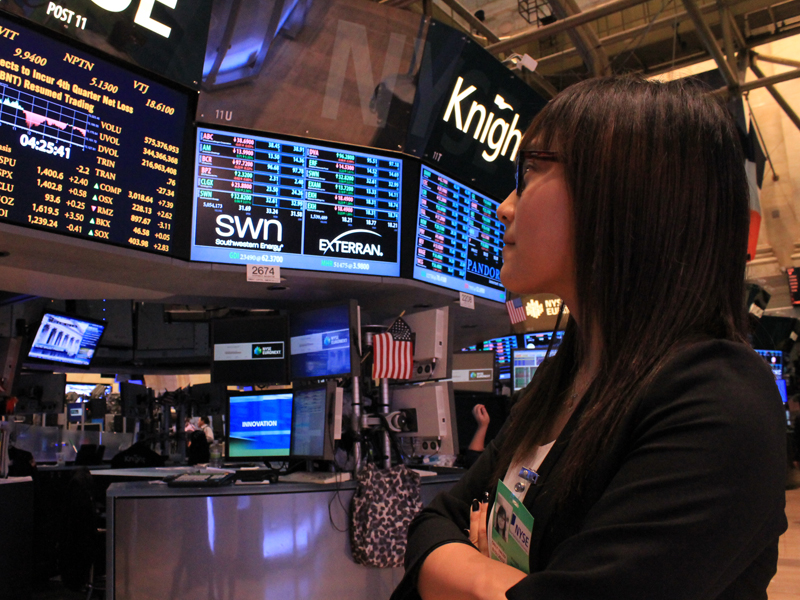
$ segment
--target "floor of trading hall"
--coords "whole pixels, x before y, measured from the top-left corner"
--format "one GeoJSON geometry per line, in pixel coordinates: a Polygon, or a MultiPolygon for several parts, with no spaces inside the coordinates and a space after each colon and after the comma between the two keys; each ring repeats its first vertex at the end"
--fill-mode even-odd
{"type": "MultiPolygon", "coordinates": [[[[788,531],[780,538],[778,567],[777,574],[773,579],[768,590],[769,600],[800,600],[800,471],[795,471],[794,478],[798,487],[786,490],[786,512],[788,523],[788,531]]],[[[71,592],[64,590],[59,581],[55,580],[36,589],[33,594],[32,600],[82,600],[86,598],[86,593],[71,592]]],[[[97,600],[103,597],[100,593],[96,593],[91,597],[97,600]]]]}

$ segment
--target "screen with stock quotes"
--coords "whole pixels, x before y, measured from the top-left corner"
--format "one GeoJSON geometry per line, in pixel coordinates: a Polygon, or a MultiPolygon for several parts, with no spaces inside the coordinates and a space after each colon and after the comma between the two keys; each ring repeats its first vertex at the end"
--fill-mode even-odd
{"type": "Polygon", "coordinates": [[[418,280],[492,300],[501,302],[505,300],[505,289],[500,281],[504,227],[496,215],[498,202],[424,165],[421,170],[417,222],[415,258],[413,277],[418,280]]]}
{"type": "Polygon", "coordinates": [[[92,54],[0,16],[0,222],[7,222],[162,254],[174,254],[176,193],[179,183],[180,153],[186,131],[189,96],[99,58],[92,54]]]}
{"type": "Polygon", "coordinates": [[[197,130],[197,154],[195,164],[194,208],[191,260],[236,264],[270,264],[287,268],[399,277],[399,256],[402,174],[402,158],[327,146],[201,127],[197,130]]]}

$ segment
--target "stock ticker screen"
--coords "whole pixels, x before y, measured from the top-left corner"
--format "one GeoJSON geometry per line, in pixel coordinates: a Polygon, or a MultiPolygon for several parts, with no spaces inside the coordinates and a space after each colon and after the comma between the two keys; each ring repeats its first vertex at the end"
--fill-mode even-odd
{"type": "Polygon", "coordinates": [[[62,42],[0,15],[0,222],[6,222],[167,255],[174,254],[176,193],[190,101],[190,95],[136,74],[68,43],[62,42]]]}
{"type": "Polygon", "coordinates": [[[499,302],[505,301],[505,289],[500,281],[504,227],[495,214],[500,203],[428,167],[423,165],[420,180],[414,267],[413,275],[415,279],[499,302]]]}
{"type": "Polygon", "coordinates": [[[286,268],[399,277],[402,170],[402,158],[321,145],[209,128],[199,127],[197,132],[191,260],[235,264],[271,264],[286,268]]]}

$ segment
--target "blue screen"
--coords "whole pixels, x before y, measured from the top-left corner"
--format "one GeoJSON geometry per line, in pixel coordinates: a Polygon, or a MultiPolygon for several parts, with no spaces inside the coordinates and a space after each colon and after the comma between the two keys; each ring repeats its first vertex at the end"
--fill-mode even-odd
{"type": "Polygon", "coordinates": [[[323,378],[351,374],[350,308],[348,304],[342,306],[300,313],[291,317],[290,328],[291,333],[290,340],[292,375],[294,379],[305,378],[323,378]]]}
{"type": "Polygon", "coordinates": [[[97,324],[79,319],[45,312],[30,351],[27,357],[37,359],[81,366],[89,366],[96,350],[100,338],[106,325],[97,324]]]}
{"type": "Polygon", "coordinates": [[[777,385],[784,404],[788,403],[787,385],[786,380],[782,379],[776,379],[776,383],[777,385]]]}
{"type": "Polygon", "coordinates": [[[755,351],[760,355],[770,367],[776,379],[782,379],[783,375],[783,355],[782,351],[776,350],[770,350],[756,349],[755,351]]]}
{"type": "Polygon", "coordinates": [[[292,392],[282,393],[256,394],[244,396],[231,396],[229,409],[230,421],[229,454],[230,458],[259,457],[287,457],[290,453],[292,414],[292,392]]]}

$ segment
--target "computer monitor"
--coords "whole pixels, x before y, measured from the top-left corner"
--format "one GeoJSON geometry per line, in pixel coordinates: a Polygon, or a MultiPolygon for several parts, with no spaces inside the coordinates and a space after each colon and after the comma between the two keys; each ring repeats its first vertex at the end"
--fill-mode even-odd
{"type": "Polygon", "coordinates": [[[288,318],[279,314],[262,317],[251,317],[223,319],[211,321],[211,341],[213,352],[213,359],[211,369],[211,382],[226,385],[246,385],[250,384],[273,385],[285,385],[289,383],[289,356],[287,350],[289,337],[288,318]]]}
{"type": "Polygon", "coordinates": [[[564,333],[563,329],[554,332],[553,331],[535,332],[525,333],[523,336],[523,348],[527,349],[544,348],[546,349],[549,345],[552,339],[555,338],[552,348],[554,352],[560,345],[563,339],[564,333]]]}
{"type": "Polygon", "coordinates": [[[342,394],[335,381],[329,380],[326,384],[293,391],[293,411],[291,433],[291,454],[293,458],[334,460],[334,441],[341,437],[341,420],[342,394]]]}
{"type": "Polygon", "coordinates": [[[73,403],[67,403],[67,417],[68,423],[74,424],[79,423],[85,419],[86,413],[85,404],[81,402],[77,402],[73,403]]]}
{"type": "Polygon", "coordinates": [[[96,383],[67,383],[65,387],[65,394],[71,393],[75,393],[87,400],[98,385],[104,385],[105,389],[102,395],[107,395],[111,393],[112,389],[112,385],[107,385],[96,383]]]}
{"type": "Polygon", "coordinates": [[[783,352],[779,350],[774,350],[754,349],[766,362],[772,371],[776,379],[783,379],[783,352]]]}
{"type": "Polygon", "coordinates": [[[512,391],[516,391],[527,386],[538,368],[544,360],[547,352],[547,347],[542,348],[530,349],[516,349],[512,351],[512,391]]]}
{"type": "Polygon", "coordinates": [[[484,392],[489,393],[494,392],[495,380],[495,352],[453,352],[453,362],[452,377],[454,390],[460,391],[484,392]]]}
{"type": "Polygon", "coordinates": [[[106,325],[102,321],[47,311],[43,316],[25,361],[62,365],[68,365],[72,367],[89,368],[106,325]]]}
{"type": "Polygon", "coordinates": [[[144,385],[137,384],[129,382],[120,382],[120,400],[122,415],[123,417],[135,419],[147,419],[149,407],[152,397],[152,391],[144,385]]]}
{"type": "Polygon", "coordinates": [[[782,379],[776,379],[776,383],[784,405],[787,405],[788,401],[787,384],[786,380],[781,378],[782,379]]]}
{"type": "Polygon", "coordinates": [[[404,452],[411,456],[422,456],[438,454],[455,455],[459,452],[458,432],[456,423],[453,385],[451,381],[441,381],[403,386],[391,387],[391,411],[403,410],[407,416],[404,430],[394,434],[399,440],[404,452]]]}
{"type": "Polygon", "coordinates": [[[519,347],[519,338],[515,335],[511,335],[487,340],[479,344],[463,348],[461,352],[483,352],[492,351],[495,355],[495,368],[499,382],[503,385],[511,380],[511,351],[519,347]]]}
{"type": "Polygon", "coordinates": [[[289,458],[291,454],[291,443],[293,400],[293,393],[287,390],[275,391],[251,392],[242,393],[230,392],[228,401],[227,420],[229,430],[226,457],[231,460],[276,460],[289,458]]]}
{"type": "Polygon", "coordinates": [[[290,320],[290,347],[292,380],[318,380],[356,375],[360,374],[360,353],[358,348],[360,327],[358,304],[354,299],[347,303],[331,307],[293,313],[290,320]]]}
{"type": "Polygon", "coordinates": [[[66,374],[36,373],[24,373],[16,377],[12,393],[18,400],[14,410],[15,414],[35,414],[39,413],[58,414],[63,410],[64,396],[64,391],[66,383],[66,374]]]}

